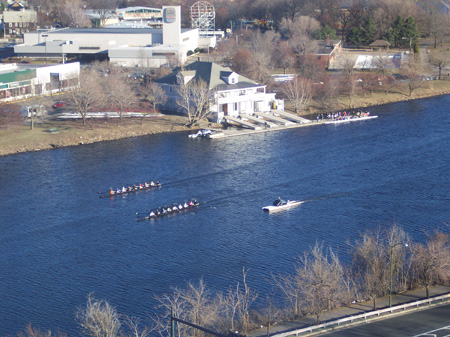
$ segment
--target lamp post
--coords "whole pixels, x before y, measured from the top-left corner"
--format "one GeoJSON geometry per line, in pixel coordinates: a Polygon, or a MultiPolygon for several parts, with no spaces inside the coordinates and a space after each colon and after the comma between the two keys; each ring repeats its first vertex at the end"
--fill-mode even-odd
{"type": "Polygon", "coordinates": [[[44,41],[45,45],[45,65],[47,65],[47,42],[46,44],[47,40],[48,34],[42,34],[41,36],[45,38],[45,43],[44,41]]]}
{"type": "MultiPolygon", "coordinates": [[[[393,258],[393,252],[395,247],[404,243],[399,242],[394,244],[390,247],[390,281],[389,300],[389,307],[391,307],[392,303],[392,298],[393,280],[393,266],[392,262],[393,258]]],[[[407,247],[409,246],[405,242],[404,246],[407,247]]]]}
{"type": "MultiPolygon", "coordinates": [[[[412,41],[412,37],[410,37],[409,40],[409,52],[411,55],[412,41]]],[[[402,37],[403,40],[407,40],[407,39],[406,37],[402,37]]]]}

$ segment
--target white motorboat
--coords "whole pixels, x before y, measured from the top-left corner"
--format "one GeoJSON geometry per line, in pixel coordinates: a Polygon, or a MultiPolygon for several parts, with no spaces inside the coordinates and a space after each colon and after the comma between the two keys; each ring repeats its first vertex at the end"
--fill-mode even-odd
{"type": "Polygon", "coordinates": [[[273,204],[274,205],[262,207],[263,211],[269,212],[274,212],[288,209],[295,206],[302,204],[305,201],[284,201],[280,199],[276,200],[273,204]]]}
{"type": "Polygon", "coordinates": [[[205,138],[213,132],[210,130],[200,130],[195,134],[191,134],[190,133],[189,138],[205,138]]]}

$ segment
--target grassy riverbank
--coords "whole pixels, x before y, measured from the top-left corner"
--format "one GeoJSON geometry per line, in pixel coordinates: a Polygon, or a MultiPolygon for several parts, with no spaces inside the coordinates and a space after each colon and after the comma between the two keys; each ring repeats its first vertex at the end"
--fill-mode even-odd
{"type": "MultiPolygon", "coordinates": [[[[62,120],[48,119],[36,124],[32,131],[28,124],[6,129],[0,129],[0,155],[6,155],[30,151],[36,151],[68,146],[73,146],[93,143],[95,142],[113,140],[159,133],[183,131],[189,130],[185,125],[188,119],[181,116],[165,115],[164,116],[141,119],[124,119],[121,124],[115,120],[111,120],[107,123],[103,120],[92,120],[87,127],[83,127],[80,120],[62,120]]],[[[353,96],[351,100],[346,96],[340,96],[338,100],[339,109],[359,108],[379,105],[446,94],[450,94],[450,81],[424,81],[423,87],[415,90],[411,97],[406,84],[401,84],[391,89],[388,94],[377,91],[371,94],[353,96]]],[[[322,111],[311,109],[304,115],[322,111]]]]}

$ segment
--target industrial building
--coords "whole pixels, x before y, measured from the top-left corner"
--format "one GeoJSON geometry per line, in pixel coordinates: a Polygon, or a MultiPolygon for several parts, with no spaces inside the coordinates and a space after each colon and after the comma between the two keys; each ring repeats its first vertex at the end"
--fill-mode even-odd
{"type": "MultiPolygon", "coordinates": [[[[130,67],[144,65],[148,67],[159,67],[175,59],[181,64],[185,63],[189,51],[193,52],[198,48],[201,38],[205,45],[205,39],[200,37],[198,28],[192,29],[181,29],[181,6],[164,6],[162,10],[163,14],[162,28],[126,28],[120,27],[108,28],[67,28],[47,30],[40,30],[24,34],[24,43],[14,47],[14,52],[20,57],[59,58],[63,61],[68,56],[81,57],[85,56],[109,58],[110,63],[130,67]]],[[[208,45],[215,41],[215,37],[206,39],[208,45]]]]}

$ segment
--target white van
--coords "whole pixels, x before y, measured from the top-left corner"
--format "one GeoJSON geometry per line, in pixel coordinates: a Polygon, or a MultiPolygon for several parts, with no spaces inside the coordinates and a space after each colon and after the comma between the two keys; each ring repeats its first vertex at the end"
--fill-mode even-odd
{"type": "Polygon", "coordinates": [[[44,106],[40,105],[34,105],[32,106],[24,106],[21,110],[21,115],[25,117],[30,118],[32,115],[32,113],[36,116],[40,117],[45,115],[47,111],[46,110],[44,106]]]}

